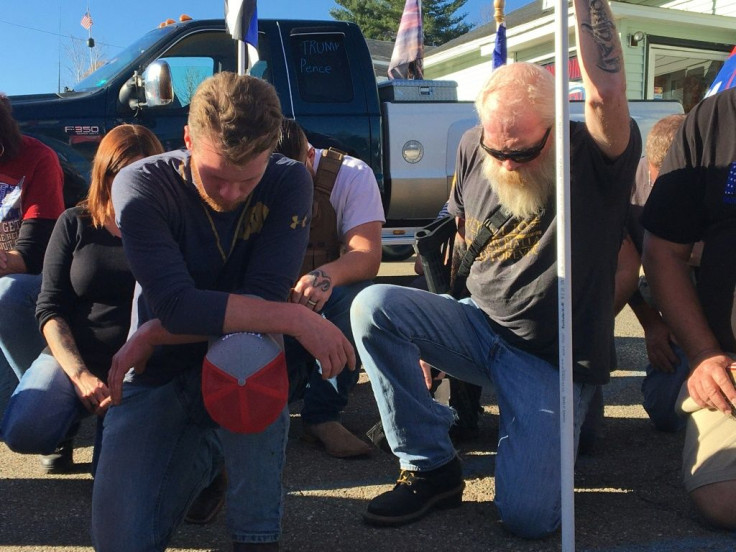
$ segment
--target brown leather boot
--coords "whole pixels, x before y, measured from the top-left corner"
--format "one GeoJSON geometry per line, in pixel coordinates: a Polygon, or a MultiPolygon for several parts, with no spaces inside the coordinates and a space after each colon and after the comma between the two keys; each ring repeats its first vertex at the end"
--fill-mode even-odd
{"type": "Polygon", "coordinates": [[[345,458],[370,455],[372,451],[372,447],[354,435],[337,421],[330,421],[317,424],[303,424],[303,439],[308,442],[322,444],[329,455],[339,458],[345,458]]]}

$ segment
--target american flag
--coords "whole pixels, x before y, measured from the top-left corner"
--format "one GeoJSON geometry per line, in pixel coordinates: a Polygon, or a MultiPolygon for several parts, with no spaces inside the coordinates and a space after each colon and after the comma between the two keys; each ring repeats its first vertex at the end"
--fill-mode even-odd
{"type": "Polygon", "coordinates": [[[80,22],[81,26],[87,30],[89,30],[93,24],[93,21],[91,15],[87,11],[80,22]]]}
{"type": "Polygon", "coordinates": [[[410,78],[423,79],[423,37],[421,4],[420,0],[406,0],[388,71],[389,79],[397,78],[402,79],[410,78]]]}

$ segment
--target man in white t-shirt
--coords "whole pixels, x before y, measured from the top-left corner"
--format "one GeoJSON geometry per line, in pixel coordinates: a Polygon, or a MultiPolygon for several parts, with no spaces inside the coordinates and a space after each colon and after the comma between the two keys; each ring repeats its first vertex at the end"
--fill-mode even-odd
{"type": "MultiPolygon", "coordinates": [[[[379,189],[372,169],[361,160],[344,155],[328,200],[336,215],[336,230],[341,252],[338,257],[318,266],[301,276],[292,290],[290,301],[303,304],[308,308],[320,313],[342,330],[348,339],[353,340],[350,322],[350,307],[355,296],[377,275],[381,260],[381,228],[385,220],[379,189]]],[[[337,457],[351,457],[369,454],[372,448],[341,425],[340,413],[346,406],[349,393],[358,380],[358,371],[345,370],[333,380],[324,380],[311,357],[293,340],[287,339],[286,351],[291,387],[291,400],[298,399],[303,392],[304,404],[301,412],[305,439],[323,444],[328,454],[337,457]]],[[[306,151],[298,147],[298,155],[317,182],[320,162],[326,162],[327,152],[308,145],[303,137],[306,151]]],[[[295,127],[296,123],[287,120],[284,125],[295,127]]],[[[291,128],[284,133],[302,131],[291,128]]]]}

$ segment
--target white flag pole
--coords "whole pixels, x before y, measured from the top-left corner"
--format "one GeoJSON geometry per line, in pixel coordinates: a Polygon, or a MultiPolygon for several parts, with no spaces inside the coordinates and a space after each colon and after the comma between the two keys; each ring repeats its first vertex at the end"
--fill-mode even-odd
{"type": "Polygon", "coordinates": [[[224,4],[224,8],[227,31],[237,42],[237,71],[238,75],[245,75],[248,68],[248,58],[245,39],[247,36],[250,20],[255,13],[256,0],[225,0],[224,4]],[[250,16],[246,22],[245,17],[250,11],[250,16]]]}
{"type": "Polygon", "coordinates": [[[237,40],[238,56],[238,75],[242,76],[246,74],[247,64],[248,57],[246,53],[246,44],[244,40],[237,40]]]}
{"type": "Polygon", "coordinates": [[[571,263],[570,245],[571,241],[570,212],[570,166],[568,46],[568,0],[555,0],[555,49],[556,157],[556,181],[558,305],[560,416],[561,523],[563,552],[575,551],[574,465],[574,449],[572,364],[571,263]]]}

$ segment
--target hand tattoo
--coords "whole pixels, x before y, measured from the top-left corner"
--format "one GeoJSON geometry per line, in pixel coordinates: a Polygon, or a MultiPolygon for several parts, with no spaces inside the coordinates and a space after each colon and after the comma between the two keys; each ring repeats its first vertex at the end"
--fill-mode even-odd
{"type": "Polygon", "coordinates": [[[605,8],[604,0],[591,0],[590,9],[590,22],[581,22],[581,28],[589,33],[598,47],[600,59],[596,64],[601,70],[611,73],[616,73],[621,71],[621,59],[617,54],[615,42],[616,34],[616,29],[614,23],[610,20],[609,15],[605,8]]]}
{"type": "Polygon", "coordinates": [[[313,279],[311,285],[315,288],[319,289],[324,292],[326,292],[330,289],[331,285],[331,279],[328,274],[321,270],[317,269],[310,272],[309,274],[313,279]]]}

